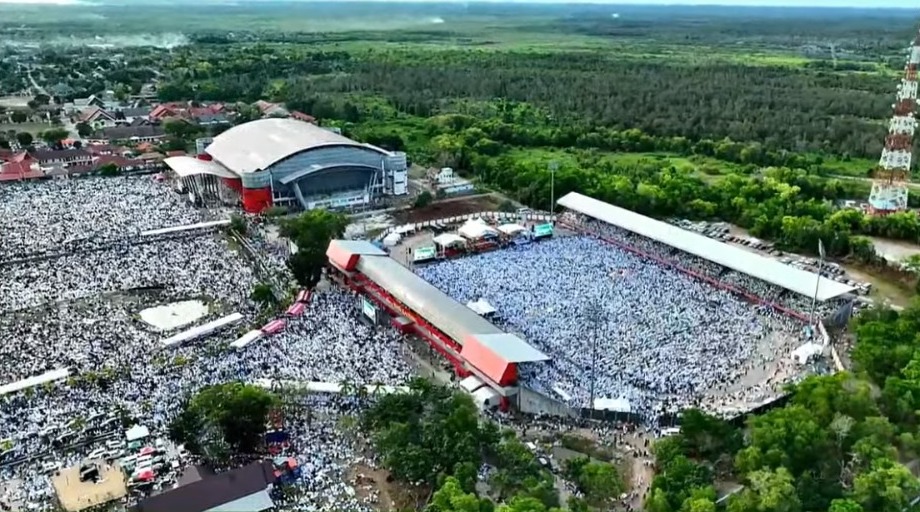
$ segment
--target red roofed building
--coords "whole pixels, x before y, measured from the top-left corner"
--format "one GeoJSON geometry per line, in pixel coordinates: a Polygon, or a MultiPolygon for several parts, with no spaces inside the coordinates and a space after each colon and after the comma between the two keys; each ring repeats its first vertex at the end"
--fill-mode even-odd
{"type": "Polygon", "coordinates": [[[298,120],[306,122],[315,124],[316,120],[315,117],[309,115],[298,111],[291,111],[290,117],[298,120]]]}
{"type": "Polygon", "coordinates": [[[151,120],[162,120],[173,117],[178,117],[184,108],[168,103],[159,105],[152,110],[149,116],[151,120]]]}
{"type": "Polygon", "coordinates": [[[38,163],[26,153],[22,153],[13,157],[10,161],[0,165],[0,181],[17,181],[41,178],[46,176],[40,169],[38,163]]]}
{"type": "Polygon", "coordinates": [[[490,388],[474,393],[474,400],[487,404],[495,397],[502,408],[509,407],[513,398],[520,404],[522,399],[517,366],[521,363],[540,363],[551,360],[548,356],[516,335],[504,332],[468,307],[454,300],[393,259],[381,249],[366,241],[332,240],[326,253],[335,278],[380,306],[409,326],[403,331],[412,330],[452,364],[459,377],[475,376],[490,388]]]}

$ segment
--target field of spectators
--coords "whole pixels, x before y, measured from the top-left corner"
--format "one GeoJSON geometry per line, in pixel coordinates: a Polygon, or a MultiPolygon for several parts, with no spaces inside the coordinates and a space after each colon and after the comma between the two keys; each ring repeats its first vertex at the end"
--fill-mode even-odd
{"type": "MultiPolygon", "coordinates": [[[[247,260],[219,233],[145,241],[138,238],[140,231],[208,221],[208,212],[196,209],[166,185],[147,177],[118,177],[0,186],[4,222],[14,216],[22,222],[17,227],[0,229],[0,320],[0,386],[62,367],[74,372],[67,381],[0,396],[0,482],[16,482],[15,486],[0,484],[0,505],[43,509],[51,500],[50,467],[76,465],[91,451],[104,448],[102,439],[123,437],[122,418],[147,426],[155,436],[164,436],[169,422],[178,413],[184,398],[205,386],[231,381],[280,378],[296,380],[397,385],[405,382],[410,373],[397,332],[374,330],[360,323],[354,313],[354,296],[338,290],[315,293],[303,316],[290,321],[285,331],[235,352],[226,346],[241,333],[236,327],[184,345],[165,348],[160,341],[174,333],[233,312],[243,313],[242,329],[249,329],[259,310],[249,297],[252,287],[261,280],[247,260]],[[197,298],[207,303],[211,312],[190,324],[165,333],[140,320],[139,312],[149,307],[197,298]],[[25,256],[43,255],[38,261],[11,262],[25,256]]],[[[348,440],[334,432],[337,414],[347,402],[328,400],[308,407],[313,419],[289,417],[294,443],[287,454],[298,459],[309,484],[295,508],[325,501],[327,509],[364,511],[370,508],[346,488],[342,480],[348,465],[357,457],[348,440]]],[[[281,259],[257,238],[248,244],[266,252],[261,263],[280,273],[281,259]]],[[[169,470],[144,492],[172,485],[180,472],[169,470]]]]}
{"type": "MultiPolygon", "coordinates": [[[[758,306],[700,280],[594,238],[583,236],[558,236],[553,239],[416,267],[419,275],[461,303],[484,298],[497,309],[497,326],[519,335],[554,359],[549,363],[521,364],[520,369],[525,384],[546,394],[581,407],[589,404],[592,362],[596,358],[595,398],[626,399],[633,411],[650,417],[694,404],[714,411],[743,407],[743,403],[759,403],[774,395],[781,384],[795,374],[790,352],[805,341],[802,324],[763,306],[758,306]]],[[[654,242],[608,231],[604,234],[618,237],[650,253],[673,259],[686,256],[654,242]]],[[[690,257],[680,262],[697,270],[721,274],[717,265],[690,257]]]]}

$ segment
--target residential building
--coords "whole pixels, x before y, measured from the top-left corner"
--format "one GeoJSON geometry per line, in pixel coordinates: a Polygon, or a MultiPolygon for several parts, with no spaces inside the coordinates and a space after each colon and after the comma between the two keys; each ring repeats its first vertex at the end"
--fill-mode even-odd
{"type": "Polygon", "coordinates": [[[293,111],[289,114],[291,118],[310,123],[316,124],[316,120],[315,117],[309,115],[299,111],[293,111]]]}
{"type": "Polygon", "coordinates": [[[138,120],[148,123],[152,110],[150,107],[145,107],[130,107],[119,110],[116,115],[119,124],[133,125],[138,120]]]}
{"type": "Polygon", "coordinates": [[[32,152],[31,156],[42,168],[51,167],[61,167],[65,168],[76,165],[86,165],[92,163],[92,157],[88,151],[81,149],[70,149],[60,150],[40,149],[32,152]]]}
{"type": "Polygon", "coordinates": [[[11,157],[7,162],[0,164],[0,181],[17,181],[41,178],[45,177],[37,161],[31,157],[28,153],[20,153],[11,157]]]}
{"type": "Polygon", "coordinates": [[[435,189],[438,195],[442,195],[447,196],[474,192],[475,187],[473,183],[455,174],[452,168],[446,167],[439,170],[435,169],[430,169],[427,174],[428,180],[435,189]]]}
{"type": "Polygon", "coordinates": [[[272,509],[274,505],[270,492],[276,480],[272,461],[261,461],[237,469],[216,475],[198,474],[194,478],[182,479],[191,482],[171,490],[167,490],[140,502],[133,508],[133,512],[211,512],[234,511],[259,512],[272,509]]]}
{"type": "Polygon", "coordinates": [[[80,122],[85,123],[97,130],[102,128],[115,126],[117,121],[116,119],[116,115],[100,107],[93,105],[82,111],[77,121],[80,122]]]}
{"type": "Polygon", "coordinates": [[[105,107],[105,103],[102,98],[100,98],[95,95],[92,95],[86,98],[77,98],[71,103],[65,103],[64,108],[65,112],[70,115],[80,112],[92,106],[103,108],[105,107]]]}
{"type": "Polygon", "coordinates": [[[229,124],[229,120],[225,115],[221,113],[215,114],[204,114],[191,118],[195,123],[201,126],[211,126],[225,124],[229,124]]]}
{"type": "Polygon", "coordinates": [[[107,144],[114,141],[120,141],[136,143],[146,142],[155,143],[165,138],[165,132],[161,126],[153,125],[135,125],[130,126],[117,126],[103,129],[95,134],[90,139],[92,143],[107,144]]]}
{"type": "Polygon", "coordinates": [[[258,108],[263,117],[287,117],[290,113],[281,103],[273,103],[262,100],[260,100],[252,104],[257,108],[258,108]]]}

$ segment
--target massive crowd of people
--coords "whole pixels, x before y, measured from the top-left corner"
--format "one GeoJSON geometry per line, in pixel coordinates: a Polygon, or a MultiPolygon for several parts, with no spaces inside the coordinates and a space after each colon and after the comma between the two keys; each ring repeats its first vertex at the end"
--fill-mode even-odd
{"type": "MultiPolygon", "coordinates": [[[[804,339],[803,326],[765,306],[758,306],[688,275],[591,237],[563,236],[550,240],[418,267],[419,275],[462,303],[483,298],[496,307],[499,326],[518,334],[553,358],[549,363],[521,364],[522,377],[530,386],[581,407],[588,406],[593,380],[594,398],[625,400],[632,411],[650,417],[658,413],[678,410],[691,404],[717,409],[733,402],[723,392],[761,392],[759,382],[737,386],[751,370],[766,372],[775,354],[786,358],[804,339]]],[[[633,239],[629,242],[653,254],[667,251],[648,240],[633,239]]],[[[701,261],[686,261],[698,271],[717,270],[701,261]]]]}
{"type": "MultiPolygon", "coordinates": [[[[354,312],[355,296],[337,289],[317,292],[301,317],[291,319],[286,330],[236,351],[226,346],[241,333],[235,328],[187,344],[165,349],[159,341],[175,332],[235,311],[244,314],[242,329],[247,329],[260,309],[249,297],[252,286],[261,280],[254,269],[217,233],[148,241],[137,238],[141,231],[210,220],[168,187],[148,177],[119,177],[1,186],[2,207],[23,223],[0,233],[0,345],[0,386],[55,369],[68,368],[74,373],[68,380],[0,396],[0,482],[17,482],[16,487],[0,484],[0,504],[39,504],[50,500],[52,467],[74,465],[109,437],[124,438],[123,419],[130,418],[162,437],[186,397],[207,385],[240,380],[277,379],[397,385],[411,373],[395,333],[364,326],[354,312]],[[146,308],[191,299],[204,300],[212,311],[192,324],[166,332],[144,322],[138,313],[146,308]],[[31,261],[21,262],[22,256],[43,256],[31,261]],[[64,243],[82,239],[83,245],[64,243]]],[[[369,510],[370,504],[343,486],[343,474],[354,457],[350,441],[334,431],[339,403],[330,400],[310,407],[310,422],[293,415],[289,428],[295,440],[288,454],[298,458],[310,484],[292,507],[304,510],[369,510]]],[[[272,255],[261,260],[263,265],[280,265],[280,258],[272,255]]],[[[170,472],[157,487],[166,486],[178,476],[170,472]]],[[[252,239],[250,244],[261,249],[265,241],[252,239]]]]}
{"type": "Polygon", "coordinates": [[[3,243],[0,247],[0,261],[62,252],[90,244],[101,244],[133,237],[144,231],[166,227],[186,225],[200,222],[200,213],[189,207],[184,198],[148,176],[136,176],[109,180],[91,179],[6,183],[0,186],[0,235],[3,243]]]}

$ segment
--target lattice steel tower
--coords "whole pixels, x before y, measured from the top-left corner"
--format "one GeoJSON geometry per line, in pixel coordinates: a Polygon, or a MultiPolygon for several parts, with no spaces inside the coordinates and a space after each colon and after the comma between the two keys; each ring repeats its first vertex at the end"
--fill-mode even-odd
{"type": "Polygon", "coordinates": [[[897,92],[896,102],[893,106],[894,112],[889,124],[889,130],[879,164],[873,175],[873,181],[869,202],[872,213],[884,214],[907,209],[913,137],[917,122],[915,118],[918,91],[917,70],[920,59],[920,33],[917,34],[910,48],[907,64],[897,92]]]}

